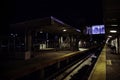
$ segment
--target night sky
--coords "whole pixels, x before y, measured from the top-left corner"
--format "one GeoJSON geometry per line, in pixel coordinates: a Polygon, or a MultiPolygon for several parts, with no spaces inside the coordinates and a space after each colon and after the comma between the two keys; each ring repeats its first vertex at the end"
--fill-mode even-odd
{"type": "Polygon", "coordinates": [[[10,1],[6,4],[8,8],[8,20],[10,24],[13,23],[22,22],[20,21],[25,21],[33,19],[43,18],[44,17],[53,16],[72,26],[79,28],[79,26],[84,25],[101,24],[103,23],[102,16],[103,18],[102,13],[103,15],[102,10],[102,0],[13,0],[12,2],[10,1]]]}

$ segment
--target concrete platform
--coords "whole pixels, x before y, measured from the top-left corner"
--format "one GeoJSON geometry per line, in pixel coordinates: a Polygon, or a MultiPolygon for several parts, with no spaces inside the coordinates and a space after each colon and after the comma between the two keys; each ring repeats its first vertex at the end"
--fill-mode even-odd
{"type": "Polygon", "coordinates": [[[89,50],[86,50],[82,51],[73,51],[75,52],[71,51],[58,51],[46,53],[40,55],[36,57],[29,60],[23,61],[18,61],[20,60],[16,61],[10,61],[6,62],[2,61],[1,63],[0,70],[0,77],[1,75],[0,79],[2,77],[10,79],[13,78],[11,79],[15,79],[21,76],[23,76],[38,70],[43,69],[43,68],[55,63],[61,61],[74,55],[79,54],[83,52],[87,51],[89,50]]]}
{"type": "Polygon", "coordinates": [[[89,77],[89,80],[120,80],[120,54],[116,53],[112,53],[110,48],[106,46],[105,46],[102,51],[101,54],[98,59],[89,77]]]}
{"type": "Polygon", "coordinates": [[[93,69],[90,75],[88,80],[106,80],[106,46],[105,46],[102,51],[93,69]]]}
{"type": "Polygon", "coordinates": [[[107,61],[106,68],[107,68],[106,73],[106,80],[120,80],[120,54],[116,53],[112,53],[109,47],[107,47],[107,52],[106,57],[107,61]]]}

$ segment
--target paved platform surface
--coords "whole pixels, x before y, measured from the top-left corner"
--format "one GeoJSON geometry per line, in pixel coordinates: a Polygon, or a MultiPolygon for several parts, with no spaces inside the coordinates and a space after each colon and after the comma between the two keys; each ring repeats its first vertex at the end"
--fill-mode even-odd
{"type": "Polygon", "coordinates": [[[114,53],[112,53],[111,49],[109,47],[105,46],[102,51],[93,69],[90,75],[89,80],[120,80],[120,54],[114,53]]]}
{"type": "Polygon", "coordinates": [[[88,80],[106,80],[106,46],[105,46],[100,54],[100,55],[91,73],[88,80]]]}
{"type": "Polygon", "coordinates": [[[4,77],[8,77],[9,79],[9,77],[16,78],[20,76],[22,76],[32,72],[33,71],[35,71],[43,68],[48,65],[50,65],[58,61],[70,56],[75,55],[78,53],[83,52],[88,50],[83,50],[85,51],[73,51],[75,52],[71,51],[59,51],[51,52],[43,54],[40,55],[36,57],[29,60],[23,61],[18,61],[20,60],[16,61],[10,61],[6,62],[2,61],[0,63],[1,63],[0,70],[0,75],[4,77]]]}
{"type": "Polygon", "coordinates": [[[107,60],[106,69],[107,67],[106,74],[106,80],[120,80],[120,54],[116,53],[112,53],[109,47],[107,47],[107,52],[106,56],[107,60]]]}

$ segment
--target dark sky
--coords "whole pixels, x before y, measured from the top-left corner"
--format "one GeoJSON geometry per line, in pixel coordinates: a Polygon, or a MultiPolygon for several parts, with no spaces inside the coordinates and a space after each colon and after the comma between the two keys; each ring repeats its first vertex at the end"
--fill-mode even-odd
{"type": "Polygon", "coordinates": [[[8,4],[8,9],[9,21],[10,23],[14,23],[28,20],[41,18],[51,16],[53,16],[57,18],[70,25],[77,26],[75,27],[85,24],[85,25],[90,24],[101,24],[102,22],[102,0],[16,0],[14,1],[9,1],[8,4]]]}

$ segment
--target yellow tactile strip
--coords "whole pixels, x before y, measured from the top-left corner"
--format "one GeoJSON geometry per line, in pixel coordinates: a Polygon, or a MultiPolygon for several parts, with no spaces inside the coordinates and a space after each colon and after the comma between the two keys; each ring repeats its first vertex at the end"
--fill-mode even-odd
{"type": "Polygon", "coordinates": [[[93,69],[90,75],[88,80],[106,80],[106,46],[105,46],[102,51],[93,69]]]}

